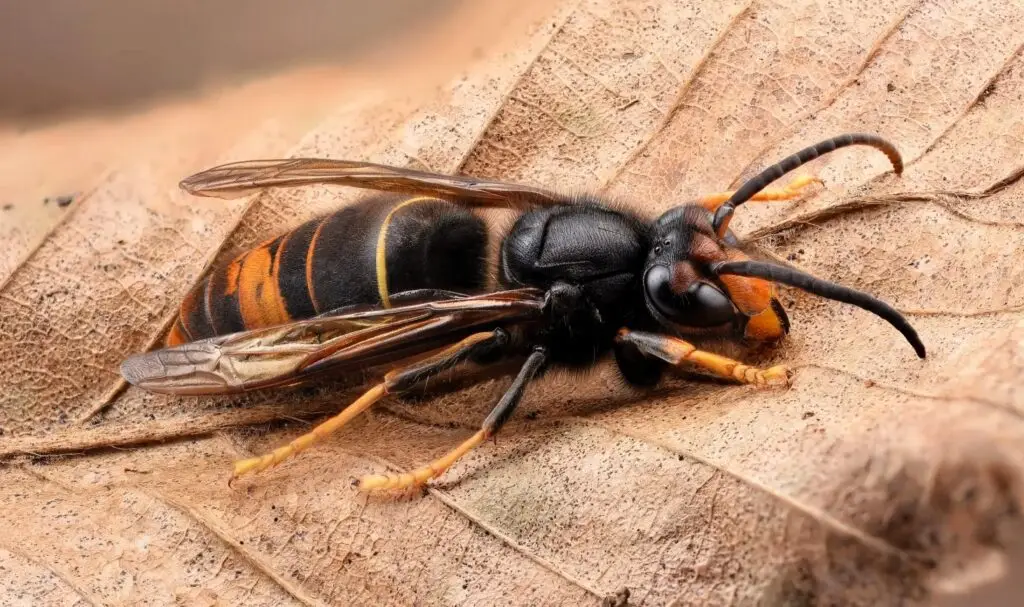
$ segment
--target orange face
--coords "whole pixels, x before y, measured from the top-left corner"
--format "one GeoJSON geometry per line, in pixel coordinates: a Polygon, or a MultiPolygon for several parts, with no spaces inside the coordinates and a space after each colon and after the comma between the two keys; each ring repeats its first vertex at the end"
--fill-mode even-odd
{"type": "MultiPolygon", "coordinates": [[[[788,330],[788,320],[778,300],[775,285],[767,280],[731,275],[724,275],[717,277],[728,292],[730,298],[740,311],[749,317],[745,330],[744,337],[761,341],[772,341],[784,337],[788,330]]],[[[745,254],[731,249],[726,256],[729,261],[739,261],[749,259],[745,254]]]]}

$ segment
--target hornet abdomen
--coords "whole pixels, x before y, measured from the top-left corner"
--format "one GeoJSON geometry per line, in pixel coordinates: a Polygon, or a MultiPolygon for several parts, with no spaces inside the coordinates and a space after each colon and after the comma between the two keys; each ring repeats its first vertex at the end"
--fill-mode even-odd
{"type": "Polygon", "coordinates": [[[185,297],[166,342],[170,346],[196,340],[308,318],[343,307],[362,304],[388,306],[388,294],[419,289],[433,289],[467,292],[478,290],[485,284],[487,229],[483,221],[462,206],[433,198],[374,197],[311,221],[239,255],[227,265],[215,269],[185,297]]]}

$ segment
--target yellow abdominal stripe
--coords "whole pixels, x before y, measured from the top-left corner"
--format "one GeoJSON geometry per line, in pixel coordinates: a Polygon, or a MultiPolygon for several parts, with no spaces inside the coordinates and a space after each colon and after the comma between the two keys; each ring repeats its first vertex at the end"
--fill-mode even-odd
{"type": "Polygon", "coordinates": [[[411,204],[424,201],[433,201],[438,199],[430,197],[421,196],[408,199],[399,204],[392,209],[385,218],[381,226],[378,236],[376,251],[376,269],[378,292],[383,308],[390,308],[389,290],[387,276],[386,241],[387,233],[390,223],[397,212],[404,207],[411,204]]]}

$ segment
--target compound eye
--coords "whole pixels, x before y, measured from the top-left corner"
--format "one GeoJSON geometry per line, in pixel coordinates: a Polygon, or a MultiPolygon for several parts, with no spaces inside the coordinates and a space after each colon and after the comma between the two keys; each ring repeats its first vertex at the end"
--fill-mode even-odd
{"type": "Polygon", "coordinates": [[[645,290],[648,301],[662,314],[670,318],[675,318],[685,303],[671,288],[671,272],[665,265],[655,265],[646,272],[645,279],[645,290]]]}
{"type": "Polygon", "coordinates": [[[722,325],[733,320],[735,312],[732,302],[723,292],[709,283],[698,281],[691,283],[683,294],[676,293],[672,288],[672,274],[670,269],[663,265],[654,265],[647,271],[644,280],[647,299],[659,313],[668,319],[681,325],[695,327],[709,327],[722,325]]]}
{"type": "Polygon", "coordinates": [[[694,326],[717,326],[731,321],[735,315],[733,303],[722,291],[708,283],[700,282],[694,282],[687,290],[688,300],[692,302],[687,324],[694,326]]]}

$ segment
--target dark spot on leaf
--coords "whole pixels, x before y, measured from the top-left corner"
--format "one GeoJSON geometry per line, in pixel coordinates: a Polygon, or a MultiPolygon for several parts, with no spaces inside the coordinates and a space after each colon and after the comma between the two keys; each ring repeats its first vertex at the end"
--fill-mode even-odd
{"type": "Polygon", "coordinates": [[[997,86],[995,81],[994,81],[988,85],[979,96],[976,101],[980,103],[984,102],[987,98],[996,91],[997,86]]]}
{"type": "MultiPolygon", "coordinates": [[[[52,198],[57,205],[59,208],[64,208],[68,206],[73,202],[75,197],[72,193],[68,195],[63,195],[52,198]]],[[[46,198],[48,199],[44,199],[44,204],[50,199],[46,198]]]]}
{"type": "Polygon", "coordinates": [[[613,594],[608,595],[603,598],[601,605],[603,607],[628,607],[629,603],[630,592],[629,589],[624,587],[613,594]]]}

